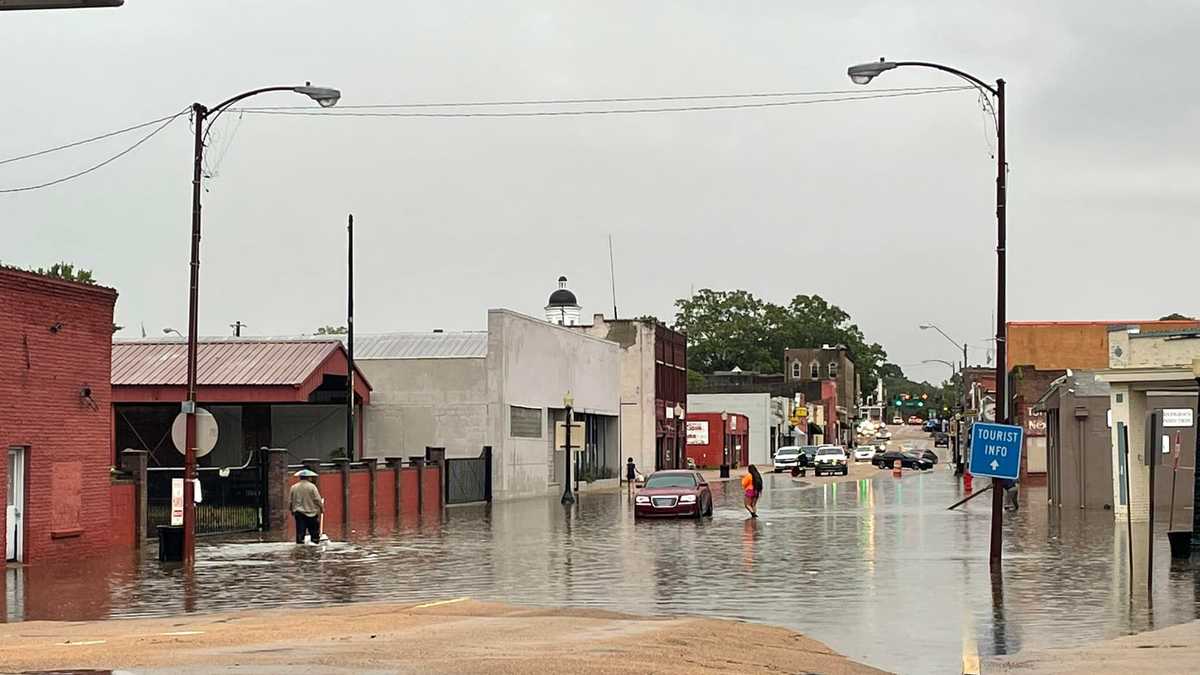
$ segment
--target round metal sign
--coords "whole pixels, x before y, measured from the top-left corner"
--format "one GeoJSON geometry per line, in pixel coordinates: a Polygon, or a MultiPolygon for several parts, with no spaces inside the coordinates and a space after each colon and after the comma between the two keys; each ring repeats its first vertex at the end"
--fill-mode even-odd
{"type": "MultiPolygon", "coordinates": [[[[218,437],[218,426],[214,416],[208,411],[201,408],[196,408],[196,442],[195,453],[197,458],[204,457],[215,447],[218,437]]],[[[173,422],[171,432],[173,442],[176,448],[181,454],[185,453],[186,435],[186,413],[179,413],[173,422]]]]}

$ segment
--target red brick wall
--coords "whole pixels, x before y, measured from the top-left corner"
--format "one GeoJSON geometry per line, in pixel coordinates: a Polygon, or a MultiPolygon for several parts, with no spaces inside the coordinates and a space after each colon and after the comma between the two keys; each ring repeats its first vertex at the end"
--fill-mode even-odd
{"type": "Polygon", "coordinates": [[[318,488],[325,502],[325,523],[327,528],[336,523],[340,524],[342,522],[344,506],[343,502],[342,479],[340,471],[322,473],[318,479],[318,488]]]}
{"type": "Polygon", "coordinates": [[[423,509],[426,514],[441,509],[442,487],[441,474],[437,466],[427,466],[423,472],[424,489],[423,496],[423,509]]]}
{"type": "Polygon", "coordinates": [[[133,547],[136,543],[136,502],[137,496],[136,485],[131,482],[122,481],[112,483],[110,488],[112,547],[133,547]]]}
{"type": "Polygon", "coordinates": [[[402,499],[401,508],[402,514],[416,514],[418,511],[418,492],[417,469],[406,467],[402,469],[401,478],[401,491],[402,499]]]}
{"type": "MultiPolygon", "coordinates": [[[[0,398],[0,451],[5,453],[0,463],[0,493],[7,491],[7,447],[26,446],[25,562],[77,559],[105,551],[112,543],[110,497],[111,372],[111,331],[116,292],[110,289],[49,279],[9,269],[0,269],[0,398]],[[80,397],[83,387],[91,388],[90,400],[80,397]]],[[[0,542],[7,534],[0,511],[0,542]]]]}
{"type": "Polygon", "coordinates": [[[381,467],[377,473],[377,521],[386,521],[394,519],[396,515],[395,510],[395,488],[394,469],[381,467]]]}
{"type": "Polygon", "coordinates": [[[351,491],[350,518],[350,523],[367,523],[370,518],[370,474],[363,470],[361,471],[353,471],[349,474],[351,491]]]}

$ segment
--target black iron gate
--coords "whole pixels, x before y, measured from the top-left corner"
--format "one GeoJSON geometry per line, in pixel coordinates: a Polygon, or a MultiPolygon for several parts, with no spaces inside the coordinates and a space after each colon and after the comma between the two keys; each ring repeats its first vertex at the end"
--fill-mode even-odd
{"type": "MultiPolygon", "coordinates": [[[[212,534],[261,530],[264,520],[266,491],[260,464],[256,454],[244,467],[215,468],[201,467],[198,471],[201,501],[196,507],[196,530],[198,534],[212,534]]],[[[147,483],[147,532],[154,533],[156,525],[170,525],[172,478],[183,478],[183,469],[179,467],[148,468],[147,483]]]]}
{"type": "Polygon", "coordinates": [[[491,447],[486,445],[478,458],[447,458],[444,463],[445,469],[444,484],[446,504],[459,504],[491,501],[491,447]]]}

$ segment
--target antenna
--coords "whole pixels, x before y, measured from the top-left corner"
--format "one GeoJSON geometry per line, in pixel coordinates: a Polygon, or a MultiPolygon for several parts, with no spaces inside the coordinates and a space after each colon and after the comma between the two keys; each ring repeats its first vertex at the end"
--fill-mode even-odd
{"type": "Polygon", "coordinates": [[[609,234],[608,238],[610,258],[610,278],[612,289],[613,315],[614,320],[618,319],[615,285],[615,270],[613,252],[613,239],[611,234],[609,234]]]}

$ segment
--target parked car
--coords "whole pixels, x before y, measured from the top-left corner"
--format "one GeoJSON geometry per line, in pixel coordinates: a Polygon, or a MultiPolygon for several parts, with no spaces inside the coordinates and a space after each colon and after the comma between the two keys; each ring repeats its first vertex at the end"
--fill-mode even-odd
{"type": "Polygon", "coordinates": [[[881,453],[876,453],[872,460],[872,464],[881,469],[890,469],[895,461],[899,460],[903,468],[922,470],[927,470],[932,469],[933,463],[914,452],[899,450],[888,450],[881,453]]]}
{"type": "Polygon", "coordinates": [[[861,445],[854,449],[853,456],[855,462],[866,461],[871,461],[876,453],[876,447],[872,445],[861,445]]]}
{"type": "Polygon", "coordinates": [[[895,425],[900,425],[904,424],[904,421],[901,416],[895,416],[892,420],[892,424],[895,425]]]}
{"type": "Polygon", "coordinates": [[[686,470],[666,470],[654,472],[646,478],[644,486],[638,489],[635,495],[634,518],[669,516],[691,516],[697,518],[712,515],[712,493],[707,483],[699,472],[686,470]]]}
{"type": "Polygon", "coordinates": [[[943,432],[938,432],[934,434],[934,447],[949,447],[949,435],[943,432]]]}
{"type": "Polygon", "coordinates": [[[776,474],[785,471],[789,471],[795,467],[808,467],[808,458],[800,446],[784,446],[777,450],[774,458],[773,469],[776,474]]]}
{"type": "Polygon", "coordinates": [[[914,451],[914,453],[930,462],[932,464],[936,464],[939,460],[937,454],[932,450],[928,448],[921,448],[914,451]]]}
{"type": "Polygon", "coordinates": [[[839,473],[842,475],[848,475],[848,461],[846,453],[841,447],[829,445],[827,446],[820,446],[817,450],[815,461],[813,465],[814,475],[819,476],[823,473],[839,473]]]}
{"type": "Polygon", "coordinates": [[[922,419],[915,415],[908,417],[908,425],[918,425],[922,424],[922,419]]]}

